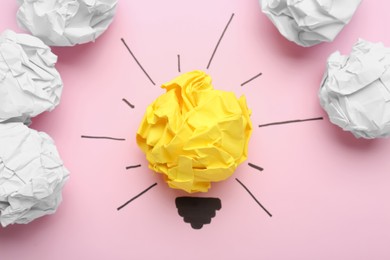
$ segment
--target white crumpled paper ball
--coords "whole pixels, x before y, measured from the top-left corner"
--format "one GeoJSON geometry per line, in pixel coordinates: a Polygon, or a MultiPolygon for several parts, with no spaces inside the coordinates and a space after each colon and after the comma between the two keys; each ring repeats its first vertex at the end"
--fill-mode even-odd
{"type": "Polygon", "coordinates": [[[18,0],[20,7],[17,14],[17,19],[19,26],[31,32],[34,36],[38,37],[47,44],[51,46],[70,46],[95,41],[108,27],[112,21],[116,10],[117,0],[18,0]]]}
{"type": "Polygon", "coordinates": [[[390,48],[385,48],[382,43],[371,43],[360,39],[354,46],[350,56],[344,56],[337,52],[333,53],[329,58],[327,64],[327,70],[324,76],[319,93],[320,101],[321,104],[328,114],[331,122],[339,126],[345,130],[353,133],[357,138],[361,137],[370,139],[380,137],[386,137],[390,136],[390,48]]]}
{"type": "Polygon", "coordinates": [[[333,41],[338,34],[351,19],[361,1],[362,0],[260,0],[262,10],[269,18],[285,38],[298,44],[305,47],[312,46],[319,43],[333,41]]]}
{"type": "Polygon", "coordinates": [[[64,183],[68,177],[68,172],[64,167],[52,139],[44,133],[33,130],[21,123],[0,123],[0,222],[3,227],[15,223],[24,224],[44,215],[51,214],[55,212],[62,199],[61,193],[64,183]]]}
{"type": "Polygon", "coordinates": [[[48,46],[44,44],[41,40],[33,36],[25,34],[17,34],[13,31],[7,30],[0,35],[0,123],[8,120],[28,123],[31,118],[45,111],[49,111],[59,104],[61,94],[63,85],[59,74],[55,67],[57,56],[53,54],[48,46]]]}

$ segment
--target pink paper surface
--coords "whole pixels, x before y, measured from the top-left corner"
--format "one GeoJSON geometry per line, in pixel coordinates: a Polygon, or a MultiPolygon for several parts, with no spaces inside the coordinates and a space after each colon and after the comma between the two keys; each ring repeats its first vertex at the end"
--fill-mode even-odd
{"type": "MultiPolygon", "coordinates": [[[[54,139],[67,168],[72,172],[63,194],[63,202],[55,215],[47,216],[26,225],[14,225],[0,230],[0,259],[252,259],[371,259],[380,260],[390,259],[390,159],[390,140],[359,140],[330,123],[319,104],[317,93],[328,55],[337,50],[347,54],[358,38],[390,45],[390,18],[388,14],[390,4],[389,0],[365,0],[350,23],[333,42],[305,49],[285,40],[261,11],[257,0],[214,0],[182,1],[120,0],[116,17],[109,30],[94,43],[68,48],[54,48],[53,52],[60,56],[57,67],[65,84],[60,106],[53,111],[35,118],[31,127],[46,132],[54,139]],[[215,88],[246,95],[252,114],[254,129],[250,144],[248,161],[241,165],[231,179],[214,185],[209,193],[195,195],[221,198],[222,206],[210,223],[199,230],[192,229],[177,213],[175,198],[187,194],[168,188],[159,176],[147,168],[147,161],[135,142],[135,134],[146,107],[163,91],[158,87],[178,75],[177,54],[181,54],[181,72],[202,69],[212,76],[215,88]],[[325,120],[258,128],[258,124],[315,117],[324,116],[325,120]],[[206,68],[214,48],[232,12],[235,15],[208,70],[206,68]],[[151,83],[122,44],[121,38],[125,39],[134,53],[156,84],[151,83]],[[269,217],[234,178],[241,180],[273,215],[269,217]],[[157,181],[158,185],[118,212],[116,208],[157,181]],[[127,138],[124,142],[107,140],[81,139],[81,135],[100,135],[127,138]],[[242,87],[241,83],[261,72],[262,76],[242,87]],[[260,172],[248,166],[248,162],[264,167],[264,171],[260,172]],[[132,110],[121,99],[125,98],[136,107],[132,110]],[[140,168],[126,170],[125,166],[143,164],[140,168]]],[[[16,25],[17,3],[13,0],[3,0],[0,9],[0,30],[11,29],[22,32],[16,25]]]]}

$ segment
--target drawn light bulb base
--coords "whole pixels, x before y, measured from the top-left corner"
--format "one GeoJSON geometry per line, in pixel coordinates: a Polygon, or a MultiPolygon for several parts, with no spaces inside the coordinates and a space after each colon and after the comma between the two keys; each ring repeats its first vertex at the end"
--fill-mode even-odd
{"type": "Polygon", "coordinates": [[[189,223],[193,229],[200,229],[206,224],[210,224],[212,219],[216,216],[216,212],[222,208],[221,200],[219,198],[203,197],[190,197],[186,196],[184,197],[177,197],[175,201],[176,206],[178,210],[178,214],[183,218],[185,223],[189,223]]]}

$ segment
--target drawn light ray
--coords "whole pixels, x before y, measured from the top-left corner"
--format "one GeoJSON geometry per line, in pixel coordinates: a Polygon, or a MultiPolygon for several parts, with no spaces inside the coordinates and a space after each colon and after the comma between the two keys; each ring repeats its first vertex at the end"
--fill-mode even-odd
{"type": "Polygon", "coordinates": [[[181,70],[181,62],[180,58],[181,60],[180,54],[177,55],[178,67],[178,71],[180,74],[181,70]]]}
{"type": "Polygon", "coordinates": [[[323,120],[323,117],[318,117],[314,118],[302,119],[293,120],[283,121],[270,123],[264,124],[259,125],[258,127],[264,127],[276,125],[289,124],[294,123],[298,123],[310,121],[323,120]]]}
{"type": "Polygon", "coordinates": [[[141,164],[136,164],[138,165],[134,165],[126,166],[126,170],[137,168],[141,167],[141,164]]]}
{"type": "Polygon", "coordinates": [[[259,171],[263,171],[265,169],[259,166],[249,162],[248,165],[253,168],[259,171]]]}
{"type": "Polygon", "coordinates": [[[242,83],[241,86],[243,86],[249,83],[255,79],[261,76],[263,74],[261,73],[258,74],[254,76],[248,80],[242,83]]]}
{"type": "Polygon", "coordinates": [[[142,65],[140,63],[131,50],[122,37],[121,40],[125,46],[128,51],[136,62],[141,69],[151,82],[154,85],[156,85],[150,76],[146,71],[142,65]]]}
{"type": "Polygon", "coordinates": [[[136,107],[134,105],[129,102],[129,101],[124,98],[123,97],[122,101],[127,104],[130,108],[134,109],[136,107]]]}
{"type": "Polygon", "coordinates": [[[211,57],[208,63],[207,68],[208,70],[210,66],[212,61],[219,46],[223,37],[224,36],[226,31],[230,24],[235,14],[233,12],[230,18],[221,35],[218,41],[216,46],[215,47],[211,57]]]}
{"type": "Polygon", "coordinates": [[[253,194],[239,179],[235,178],[236,180],[248,193],[255,201],[269,216],[270,217],[272,217],[272,215],[259,201],[253,194]]]}
{"type": "Polygon", "coordinates": [[[132,198],[122,205],[117,208],[118,211],[125,207],[126,206],[130,203],[144,194],[157,185],[157,183],[154,183],[154,184],[150,186],[143,191],[141,192],[137,195],[132,198]]]}
{"type": "Polygon", "coordinates": [[[118,141],[124,141],[127,139],[123,138],[119,138],[106,136],[93,136],[81,135],[81,138],[94,139],[104,139],[118,141]]]}

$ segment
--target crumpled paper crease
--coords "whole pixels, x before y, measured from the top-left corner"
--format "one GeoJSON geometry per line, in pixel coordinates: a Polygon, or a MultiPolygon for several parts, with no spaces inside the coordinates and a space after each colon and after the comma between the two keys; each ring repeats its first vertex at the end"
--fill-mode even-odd
{"type": "Polygon", "coordinates": [[[33,130],[23,124],[19,123],[0,123],[0,223],[4,227],[10,224],[24,224],[44,215],[51,214],[55,212],[62,199],[61,192],[64,184],[68,177],[68,172],[64,167],[52,139],[44,133],[33,130]]]}
{"type": "Polygon", "coordinates": [[[117,0],[47,0],[43,1],[39,0],[18,0],[20,7],[17,14],[17,19],[19,26],[29,31],[50,46],[71,46],[88,42],[93,41],[101,35],[108,27],[112,21],[116,10],[117,0]]]}
{"type": "Polygon", "coordinates": [[[233,93],[213,89],[210,76],[200,71],[194,71],[181,75],[162,86],[167,92],[157,98],[148,108],[137,133],[137,143],[145,153],[151,169],[164,175],[169,187],[190,192],[206,192],[210,187],[212,182],[216,182],[224,180],[231,176],[238,165],[247,159],[248,144],[252,129],[250,118],[250,110],[248,110],[245,97],[237,99],[233,93]]]}
{"type": "Polygon", "coordinates": [[[359,5],[362,0],[260,0],[262,10],[273,23],[284,37],[302,46],[307,47],[323,42],[328,42],[333,41],[346,24],[348,24],[359,5]]]}
{"type": "Polygon", "coordinates": [[[321,104],[328,114],[331,121],[345,130],[352,132],[357,138],[361,137],[369,139],[380,137],[386,137],[390,136],[390,48],[384,47],[382,43],[372,43],[360,39],[354,46],[350,56],[344,56],[337,52],[333,53],[329,58],[327,64],[327,69],[324,75],[319,94],[321,104]]]}
{"type": "Polygon", "coordinates": [[[0,36],[0,122],[9,121],[20,121],[28,123],[31,118],[45,111],[50,111],[59,104],[63,85],[59,74],[55,67],[57,56],[52,53],[49,47],[36,37],[25,34],[17,34],[12,31],[6,30],[0,36]]]}

